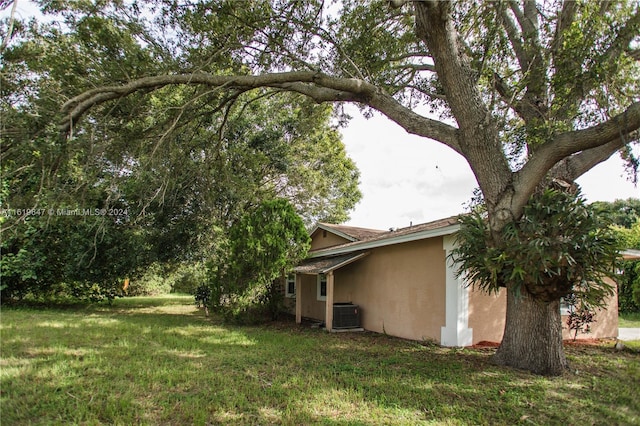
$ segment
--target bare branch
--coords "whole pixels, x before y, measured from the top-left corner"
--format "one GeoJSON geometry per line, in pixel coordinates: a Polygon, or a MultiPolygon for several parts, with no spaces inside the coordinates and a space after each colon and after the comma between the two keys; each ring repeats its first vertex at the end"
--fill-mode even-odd
{"type": "MultiPolygon", "coordinates": [[[[326,81],[321,87],[303,83],[296,83],[282,84],[282,88],[309,96],[318,102],[339,101],[355,102],[367,105],[380,112],[399,125],[409,133],[433,139],[444,144],[461,153],[458,141],[458,134],[457,129],[441,122],[427,118],[416,113],[399,103],[396,99],[367,83],[362,82],[367,88],[365,97],[354,96],[351,92],[327,88],[330,82],[326,81]]],[[[341,79],[326,78],[339,83],[341,79]]],[[[347,88],[340,84],[332,84],[337,87],[347,88]]]]}
{"type": "Polygon", "coordinates": [[[516,99],[517,93],[511,89],[500,75],[494,72],[494,87],[502,99],[504,103],[508,105],[512,109],[522,118],[525,119],[526,112],[523,106],[521,101],[516,99]]]}
{"type": "Polygon", "coordinates": [[[427,91],[415,85],[405,85],[406,88],[414,90],[424,95],[433,100],[437,99],[438,100],[446,101],[447,99],[445,95],[441,93],[439,93],[432,91],[427,91]]]}
{"type": "Polygon", "coordinates": [[[66,132],[70,131],[74,123],[78,121],[89,109],[96,105],[111,100],[124,97],[138,91],[153,90],[169,85],[204,85],[214,87],[247,90],[259,87],[276,87],[280,84],[292,81],[301,81],[312,82],[316,74],[312,72],[296,72],[292,73],[277,73],[264,76],[223,76],[204,73],[198,73],[175,75],[165,75],[141,78],[119,86],[104,86],[89,90],[67,101],[62,107],[62,113],[66,116],[60,126],[61,131],[66,132]]]}
{"type": "Polygon", "coordinates": [[[573,24],[575,18],[575,14],[577,10],[577,2],[574,0],[565,0],[562,6],[562,10],[558,19],[556,30],[552,44],[552,55],[555,57],[557,53],[563,44],[565,31],[573,24]]]}
{"type": "Polygon", "coordinates": [[[17,8],[17,0],[13,0],[13,3],[9,18],[7,32],[4,39],[0,45],[0,53],[3,53],[10,41],[12,36],[15,19],[15,15],[17,8]]]}
{"type": "Polygon", "coordinates": [[[598,164],[606,160],[623,146],[626,138],[618,138],[607,144],[580,152],[568,157],[554,166],[551,170],[551,174],[569,181],[574,181],[588,171],[598,164]]]}
{"type": "Polygon", "coordinates": [[[432,59],[430,55],[424,52],[410,52],[397,56],[396,56],[384,58],[385,63],[386,62],[398,62],[406,59],[419,57],[424,58],[432,59]]]}
{"type": "Polygon", "coordinates": [[[581,130],[567,132],[557,136],[550,144],[554,145],[554,149],[562,152],[562,157],[572,154],[576,152],[606,144],[620,137],[631,134],[640,128],[640,102],[634,102],[623,112],[600,124],[581,130]]]}
{"type": "Polygon", "coordinates": [[[416,71],[423,71],[436,72],[435,67],[434,65],[426,64],[402,64],[400,65],[393,66],[390,68],[395,69],[410,69],[416,71]]]}
{"type": "Polygon", "coordinates": [[[523,47],[521,34],[516,25],[509,15],[504,7],[501,3],[496,2],[494,5],[501,13],[501,22],[517,57],[520,67],[523,71],[529,69],[530,59],[526,54],[523,47]]]}

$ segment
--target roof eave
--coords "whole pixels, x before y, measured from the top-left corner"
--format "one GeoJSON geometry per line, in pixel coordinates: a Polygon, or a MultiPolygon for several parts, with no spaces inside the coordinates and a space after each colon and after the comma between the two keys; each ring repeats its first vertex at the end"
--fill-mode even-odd
{"type": "Polygon", "coordinates": [[[360,242],[356,242],[341,246],[332,248],[323,249],[311,252],[308,257],[312,258],[335,255],[370,249],[392,245],[432,238],[453,234],[457,232],[460,228],[460,224],[455,223],[441,228],[428,230],[380,239],[368,240],[360,242]]]}
{"type": "Polygon", "coordinates": [[[326,259],[322,258],[316,258],[315,260],[309,259],[306,260],[294,268],[295,274],[309,275],[326,274],[348,265],[368,255],[368,252],[357,252],[355,253],[348,253],[345,255],[337,256],[340,258],[337,263],[331,263],[332,256],[326,259]],[[329,261],[329,265],[319,266],[313,264],[315,263],[319,263],[323,261],[329,261]]]}
{"type": "Polygon", "coordinates": [[[640,250],[634,249],[626,249],[621,252],[621,254],[624,260],[639,260],[640,258],[640,250]]]}

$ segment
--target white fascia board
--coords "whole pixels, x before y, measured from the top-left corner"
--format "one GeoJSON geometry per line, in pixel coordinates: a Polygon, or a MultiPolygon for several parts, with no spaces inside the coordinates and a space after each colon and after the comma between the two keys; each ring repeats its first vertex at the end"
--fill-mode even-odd
{"type": "Polygon", "coordinates": [[[428,230],[402,235],[368,241],[364,241],[360,243],[353,243],[343,247],[330,248],[316,251],[309,254],[309,258],[313,258],[327,256],[350,253],[351,252],[370,249],[420,240],[448,235],[456,233],[460,228],[460,224],[456,224],[436,229],[428,230]]]}
{"type": "Polygon", "coordinates": [[[640,250],[632,249],[626,249],[621,252],[621,254],[624,260],[639,260],[640,258],[640,250]]]}

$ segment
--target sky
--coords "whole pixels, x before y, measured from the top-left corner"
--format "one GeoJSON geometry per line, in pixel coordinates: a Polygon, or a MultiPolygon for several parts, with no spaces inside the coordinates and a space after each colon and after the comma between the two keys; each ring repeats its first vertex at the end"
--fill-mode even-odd
{"type": "MultiPolygon", "coordinates": [[[[360,170],[361,190],[364,196],[351,214],[347,225],[377,229],[399,228],[443,218],[465,212],[474,190],[478,186],[475,178],[465,159],[449,148],[432,140],[408,134],[400,126],[378,114],[368,120],[362,117],[356,108],[345,109],[353,118],[347,127],[341,130],[347,152],[360,170]]],[[[587,201],[613,201],[617,199],[640,198],[640,188],[629,181],[618,153],[608,160],[598,165],[577,180],[587,201]]]]}

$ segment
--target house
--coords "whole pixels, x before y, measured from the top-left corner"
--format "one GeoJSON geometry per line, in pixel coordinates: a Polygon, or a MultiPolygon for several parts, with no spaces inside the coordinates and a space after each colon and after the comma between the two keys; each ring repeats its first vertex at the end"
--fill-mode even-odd
{"type": "MultiPolygon", "coordinates": [[[[361,327],[367,330],[413,340],[429,340],[445,346],[468,346],[483,341],[499,342],[502,338],[506,308],[506,291],[490,295],[466,285],[462,277],[456,277],[454,264],[448,256],[455,243],[455,235],[459,228],[457,216],[399,229],[385,231],[320,223],[311,232],[311,248],[309,257],[295,268],[295,276],[290,277],[285,287],[293,312],[295,300],[295,314],[298,324],[305,318],[323,321],[327,330],[334,331],[338,328],[334,316],[334,306],[342,304],[355,304],[361,327]]],[[[608,308],[597,313],[589,338],[616,337],[618,328],[617,307],[617,295],[608,300],[608,308]]],[[[565,330],[565,338],[570,338],[569,330],[565,330]]]]}

